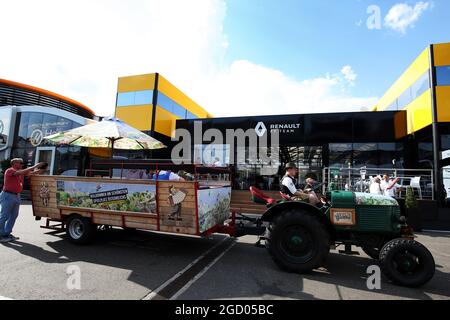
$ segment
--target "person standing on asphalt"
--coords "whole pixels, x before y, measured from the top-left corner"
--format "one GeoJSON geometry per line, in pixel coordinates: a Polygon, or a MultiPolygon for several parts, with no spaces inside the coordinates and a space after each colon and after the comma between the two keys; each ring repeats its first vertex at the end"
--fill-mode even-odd
{"type": "Polygon", "coordinates": [[[40,174],[44,171],[40,169],[46,167],[46,163],[40,163],[32,167],[23,170],[24,161],[21,159],[16,158],[16,159],[11,160],[11,168],[7,169],[4,175],[4,184],[2,193],[0,195],[0,243],[10,242],[19,240],[19,238],[15,237],[11,234],[15,223],[19,213],[20,205],[20,194],[23,190],[24,177],[27,176],[40,174]]]}

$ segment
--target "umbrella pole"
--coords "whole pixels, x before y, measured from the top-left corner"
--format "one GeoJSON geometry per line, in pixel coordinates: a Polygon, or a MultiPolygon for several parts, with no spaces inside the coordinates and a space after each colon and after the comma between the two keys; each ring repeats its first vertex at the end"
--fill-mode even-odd
{"type": "Polygon", "coordinates": [[[111,139],[111,159],[114,159],[114,151],[115,139],[111,139]]]}
{"type": "MultiPolygon", "coordinates": [[[[110,139],[111,147],[111,160],[115,159],[114,158],[114,151],[115,139],[110,138],[109,141],[110,139]]],[[[114,178],[113,177],[113,170],[110,170],[110,179],[114,178]]]]}

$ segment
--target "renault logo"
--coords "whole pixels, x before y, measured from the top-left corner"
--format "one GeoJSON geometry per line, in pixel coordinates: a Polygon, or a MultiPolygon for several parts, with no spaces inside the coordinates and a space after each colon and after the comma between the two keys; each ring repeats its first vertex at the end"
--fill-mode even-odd
{"type": "Polygon", "coordinates": [[[4,129],[4,125],[3,121],[0,120],[0,134],[3,134],[4,129]]]}
{"type": "Polygon", "coordinates": [[[266,133],[267,132],[267,128],[265,124],[263,122],[259,122],[256,127],[255,129],[256,133],[259,137],[263,137],[266,133]]]}

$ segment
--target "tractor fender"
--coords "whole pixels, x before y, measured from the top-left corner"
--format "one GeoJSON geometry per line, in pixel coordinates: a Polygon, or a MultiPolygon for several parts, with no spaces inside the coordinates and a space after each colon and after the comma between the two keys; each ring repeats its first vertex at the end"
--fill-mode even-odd
{"type": "Polygon", "coordinates": [[[294,210],[305,211],[313,215],[317,216],[320,221],[326,226],[331,236],[332,240],[336,239],[335,238],[335,230],[331,222],[328,218],[327,215],[322,212],[316,207],[304,202],[293,201],[287,202],[280,203],[272,207],[263,214],[261,220],[265,222],[272,222],[275,218],[277,216],[283,212],[290,210],[294,210]]]}

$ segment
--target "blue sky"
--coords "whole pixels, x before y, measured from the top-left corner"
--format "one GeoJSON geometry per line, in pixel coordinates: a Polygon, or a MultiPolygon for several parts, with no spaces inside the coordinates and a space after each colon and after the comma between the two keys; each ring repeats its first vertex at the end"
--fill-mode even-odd
{"type": "Polygon", "coordinates": [[[334,1],[327,0],[315,1],[288,0],[282,1],[256,0],[229,0],[228,5],[228,13],[225,22],[225,28],[231,44],[227,57],[230,62],[236,59],[250,59],[255,62],[273,67],[298,80],[306,79],[335,70],[344,65],[350,64],[358,75],[358,82],[350,91],[370,95],[381,96],[425,47],[431,43],[450,42],[450,0],[432,0],[431,6],[405,34],[384,27],[380,30],[369,30],[366,26],[368,6],[375,4],[380,7],[383,18],[395,4],[406,3],[412,6],[420,1],[360,1],[356,0],[334,1]]]}
{"type": "Polygon", "coordinates": [[[8,50],[0,50],[0,77],[44,88],[67,96],[91,107],[98,115],[113,115],[118,77],[146,73],[159,72],[215,116],[238,116],[370,110],[382,95],[421,51],[430,43],[450,42],[450,20],[448,16],[450,4],[449,0],[399,0],[395,1],[359,0],[282,0],[278,1],[258,0],[129,0],[24,0],[20,1],[0,0],[2,43],[8,43],[8,50]],[[378,20],[373,18],[373,4],[379,13],[378,20]]]}

